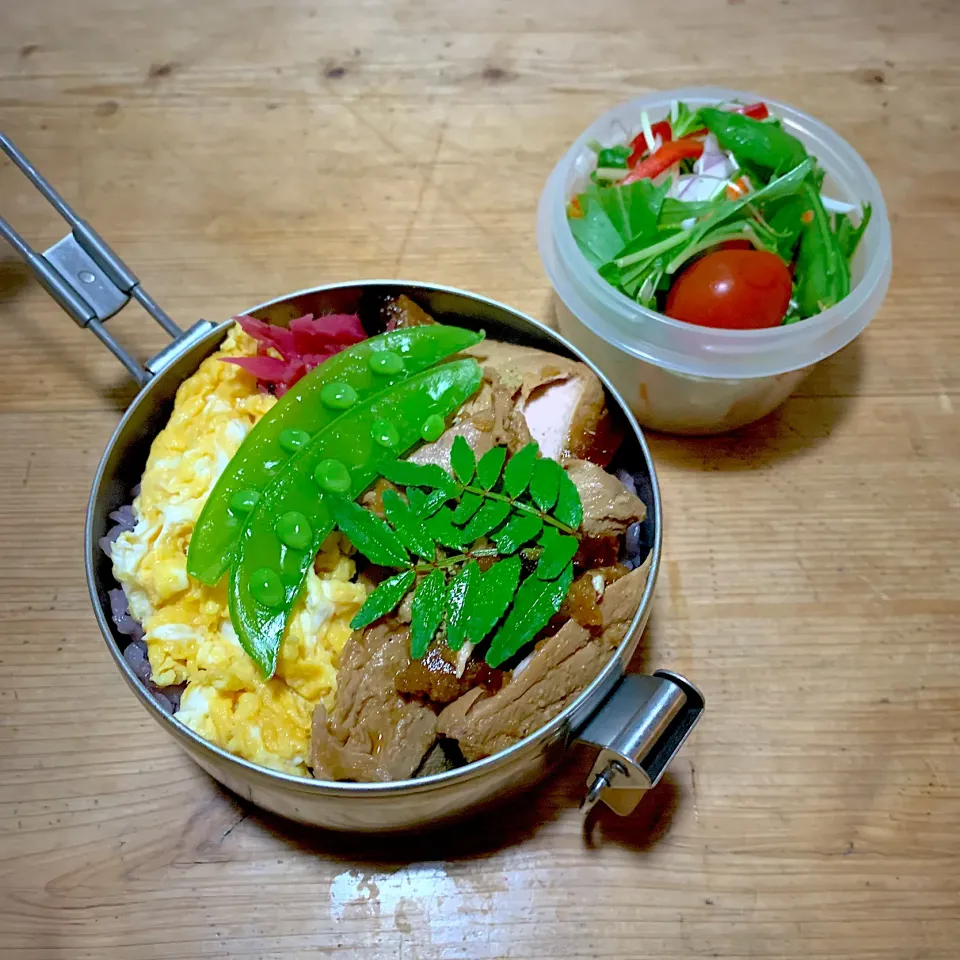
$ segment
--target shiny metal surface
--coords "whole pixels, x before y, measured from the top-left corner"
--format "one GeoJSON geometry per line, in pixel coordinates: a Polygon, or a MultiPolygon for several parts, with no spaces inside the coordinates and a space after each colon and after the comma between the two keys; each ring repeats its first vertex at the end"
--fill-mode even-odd
{"type": "Polygon", "coordinates": [[[83,221],[10,139],[0,132],[0,148],[72,228],[68,234],[41,254],[35,252],[6,220],[0,215],[0,235],[9,242],[38,281],[69,316],[81,327],[92,331],[125,367],[138,384],[143,385],[151,378],[151,371],[141,366],[125,348],[117,342],[103,324],[118,312],[134,297],[152,318],[173,338],[179,338],[182,331],[140,285],[136,276],[89,224],[83,221]]]}
{"type": "Polygon", "coordinates": [[[126,663],[111,627],[107,591],[114,586],[110,564],[96,544],[108,527],[108,513],[129,499],[129,492],[139,480],[152,440],[167,421],[177,387],[218,346],[230,323],[225,322],[186,346],[139,394],[116,429],[98,468],[88,506],[85,549],[88,584],[98,623],[119,670],[147,711],[166,729],[201,767],[234,792],[261,807],[299,821],[338,830],[381,831],[416,828],[469,813],[538,782],[565,754],[578,732],[620,682],[648,618],[660,560],[661,526],[660,498],[650,454],[638,425],[599,370],[555,332],[500,303],[463,291],[431,285],[385,281],[370,281],[313,288],[270,301],[248,312],[256,317],[282,323],[305,313],[352,312],[371,318],[386,297],[407,294],[441,322],[485,330],[489,336],[548,350],[581,360],[593,368],[606,386],[610,408],[620,415],[627,432],[621,457],[647,493],[652,546],[650,577],[634,621],[610,662],[575,702],[554,720],[508,750],[463,768],[419,779],[385,784],[328,783],[290,776],[255,766],[208,743],[158,707],[126,663]]]}
{"type": "Polygon", "coordinates": [[[622,816],[631,812],[647,790],[656,785],[671,760],[699,720],[704,708],[703,698],[699,691],[682,676],[666,671],[657,671],[653,676],[627,675],[577,735],[577,741],[598,748],[600,752],[587,779],[588,791],[581,808],[585,814],[601,800],[622,816]]]}

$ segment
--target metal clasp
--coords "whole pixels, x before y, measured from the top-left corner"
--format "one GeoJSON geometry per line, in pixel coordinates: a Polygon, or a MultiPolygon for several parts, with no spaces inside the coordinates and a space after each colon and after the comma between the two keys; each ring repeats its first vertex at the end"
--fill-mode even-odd
{"type": "Polygon", "coordinates": [[[41,254],[35,252],[4,218],[0,216],[0,235],[8,241],[44,288],[80,327],[91,330],[121,362],[140,385],[144,385],[165,363],[201,338],[214,326],[207,321],[201,321],[184,333],[141,286],[137,278],[88,223],[79,218],[52,186],[4,134],[0,133],[0,147],[45,198],[70,225],[72,231],[41,254]],[[105,330],[104,322],[122,309],[134,297],[152,317],[175,341],[143,366],[105,330]]]}
{"type": "Polygon", "coordinates": [[[632,674],[625,675],[604,704],[579,733],[576,741],[600,748],[600,753],[587,779],[588,791],[580,806],[586,815],[600,800],[622,817],[633,811],[646,791],[655,786],[672,759],[689,736],[704,710],[704,698],[697,688],[679,674],[659,669],[652,676],[632,674]]]}

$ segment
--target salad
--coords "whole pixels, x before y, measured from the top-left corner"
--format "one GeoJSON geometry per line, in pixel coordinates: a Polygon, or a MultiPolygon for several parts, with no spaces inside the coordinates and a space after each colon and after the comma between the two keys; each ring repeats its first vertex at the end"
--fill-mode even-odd
{"type": "Polygon", "coordinates": [[[870,220],[872,210],[829,197],[823,193],[824,170],[763,102],[746,105],[732,103],[696,108],[674,100],[669,117],[652,123],[646,112],[641,113],[640,130],[632,140],[605,146],[594,140],[587,143],[597,157],[588,185],[568,203],[567,219],[579,249],[604,280],[641,305],[692,324],[732,329],[759,329],[802,321],[836,304],[851,291],[851,261],[870,220]]]}

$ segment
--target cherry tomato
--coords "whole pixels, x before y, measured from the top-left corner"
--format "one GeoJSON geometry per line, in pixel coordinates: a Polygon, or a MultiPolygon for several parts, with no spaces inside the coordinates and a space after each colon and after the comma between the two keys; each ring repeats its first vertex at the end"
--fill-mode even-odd
{"type": "Polygon", "coordinates": [[[786,265],[777,255],[763,251],[734,249],[714,252],[696,261],[681,273],[668,294],[665,313],[672,318],[703,326],[732,329],[760,329],[779,325],[787,311],[792,291],[791,277],[786,265]]]}

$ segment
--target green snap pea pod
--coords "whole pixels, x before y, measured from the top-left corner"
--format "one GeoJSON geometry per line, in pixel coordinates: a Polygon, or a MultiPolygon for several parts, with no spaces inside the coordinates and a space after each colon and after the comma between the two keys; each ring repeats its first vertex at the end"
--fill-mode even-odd
{"type": "Polygon", "coordinates": [[[189,545],[186,569],[194,578],[214,586],[226,570],[246,515],[258,496],[292,455],[352,405],[396,384],[479,341],[483,335],[439,324],[396,330],[358,343],[327,359],[284,395],[251,430],[217,481],[202,510],[189,545]]]}
{"type": "Polygon", "coordinates": [[[241,644],[267,678],[274,674],[280,644],[293,607],[302,590],[308,570],[327,535],[335,528],[325,492],[355,498],[377,478],[377,461],[400,456],[418,442],[434,435],[437,420],[449,417],[479,388],[483,374],[479,365],[470,358],[440,365],[410,378],[350,409],[318,434],[312,442],[299,451],[264,490],[251,511],[237,543],[229,578],[229,611],[241,644]]]}

